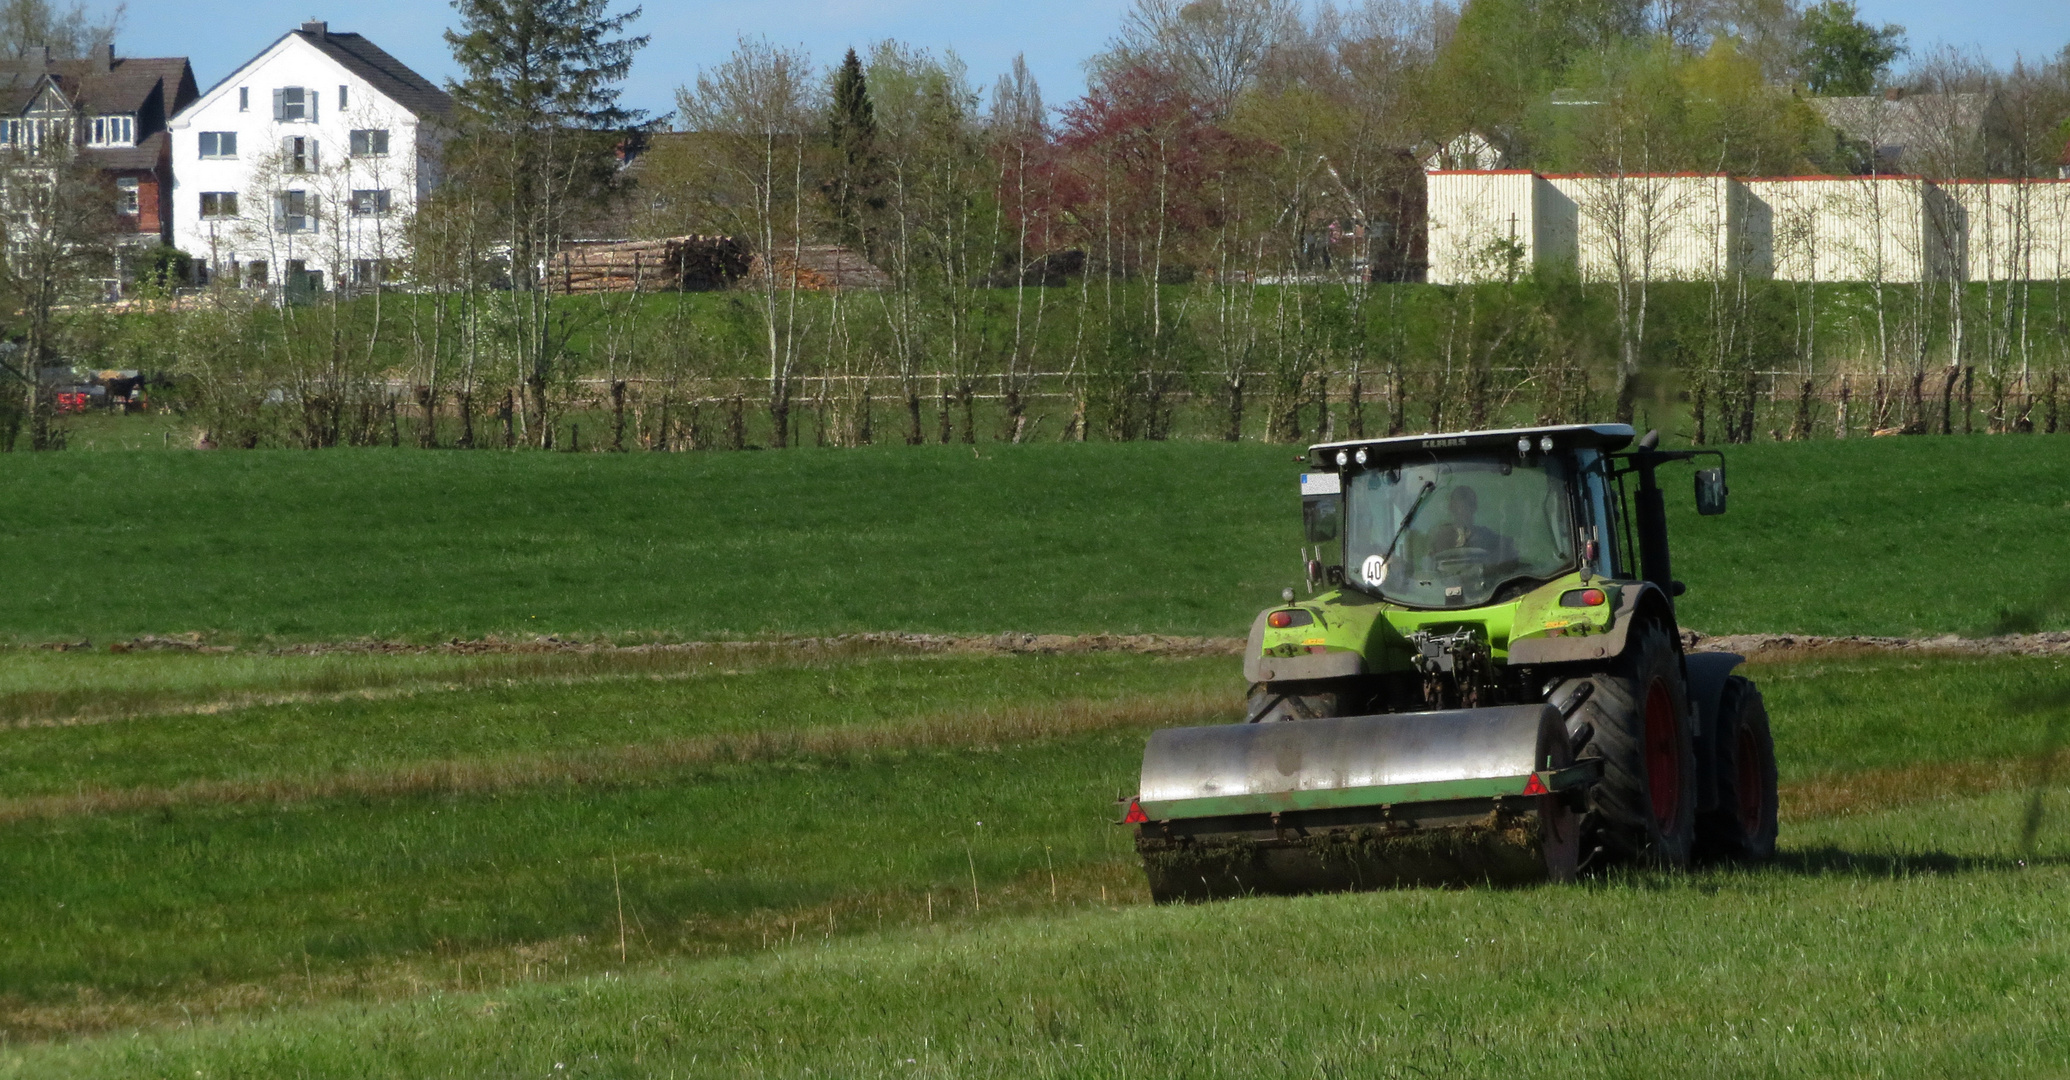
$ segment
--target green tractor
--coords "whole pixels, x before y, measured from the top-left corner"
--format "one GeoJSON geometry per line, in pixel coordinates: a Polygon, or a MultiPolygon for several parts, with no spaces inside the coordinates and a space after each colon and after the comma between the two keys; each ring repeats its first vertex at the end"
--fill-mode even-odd
{"type": "Polygon", "coordinates": [[[1297,602],[1293,588],[1253,623],[1242,662],[1250,689],[1245,723],[1155,731],[1146,745],[1139,792],[1126,806],[1154,898],[1165,901],[1412,885],[1562,881],[1611,862],[1677,868],[1708,859],[1764,860],[1775,850],[1777,793],[1773,746],[1763,700],[1730,653],[1684,653],[1658,470],[1666,464],[1718,458],[1693,476],[1699,514],[1725,512],[1725,469],[1716,451],[1664,451],[1619,423],[1359,440],[1311,446],[1301,480],[1308,598],[1297,602]]]}

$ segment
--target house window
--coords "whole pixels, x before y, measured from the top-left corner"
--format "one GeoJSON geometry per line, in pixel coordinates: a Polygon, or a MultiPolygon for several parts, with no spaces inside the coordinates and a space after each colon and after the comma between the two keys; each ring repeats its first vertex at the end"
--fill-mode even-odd
{"type": "Polygon", "coordinates": [[[238,90],[238,112],[249,112],[249,87],[240,87],[238,90]]]}
{"type": "Polygon", "coordinates": [[[238,197],[236,192],[202,192],[200,198],[200,214],[203,219],[235,218],[238,213],[238,197]]]}
{"type": "Polygon", "coordinates": [[[348,87],[342,84],[338,86],[337,101],[338,108],[341,112],[348,107],[348,87]]]}
{"type": "Polygon", "coordinates": [[[353,265],[353,284],[358,285],[376,285],[386,282],[388,275],[388,261],[384,259],[356,259],[353,265]]]}
{"type": "Polygon", "coordinates": [[[291,233],[312,232],[316,230],[316,221],[313,211],[315,201],[308,192],[300,190],[291,190],[278,193],[275,198],[275,226],[281,231],[291,233]]]}
{"type": "Polygon", "coordinates": [[[290,122],[314,122],[317,118],[318,95],[308,88],[288,87],[274,91],[274,117],[277,121],[290,122]]]}
{"type": "Polygon", "coordinates": [[[305,260],[293,259],[287,261],[283,284],[292,292],[311,293],[323,291],[323,272],[319,270],[309,270],[305,260]]]}
{"type": "Polygon", "coordinates": [[[350,132],[350,149],[353,157],[377,157],[386,156],[389,152],[389,132],[385,129],[357,129],[350,132]]]}
{"type": "Polygon", "coordinates": [[[0,122],[0,144],[23,150],[35,150],[50,141],[60,145],[69,144],[71,122],[66,120],[36,119],[11,119],[0,122]]]}
{"type": "Polygon", "coordinates": [[[265,286],[268,282],[268,263],[264,260],[252,260],[245,264],[244,271],[245,281],[249,286],[258,287],[265,286]]]}
{"type": "Polygon", "coordinates": [[[130,146],[134,144],[134,117],[126,115],[95,117],[91,120],[89,144],[96,146],[130,146]]]}
{"type": "Polygon", "coordinates": [[[315,172],[317,168],[317,144],[314,138],[303,136],[285,137],[282,146],[282,167],[285,172],[291,174],[307,174],[315,172]]]}
{"type": "Polygon", "coordinates": [[[205,131],[199,133],[199,156],[203,159],[234,159],[238,156],[236,132],[211,132],[205,131]]]}
{"type": "Polygon", "coordinates": [[[390,211],[391,193],[386,189],[353,190],[351,205],[351,213],[357,217],[369,217],[386,215],[390,211]]]}
{"type": "Polygon", "coordinates": [[[134,177],[121,177],[116,180],[116,207],[118,214],[134,216],[140,213],[140,180],[134,177]]]}

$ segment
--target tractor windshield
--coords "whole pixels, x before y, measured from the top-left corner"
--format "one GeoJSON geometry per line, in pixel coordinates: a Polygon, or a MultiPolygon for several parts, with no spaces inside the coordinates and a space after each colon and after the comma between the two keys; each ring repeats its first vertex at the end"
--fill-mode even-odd
{"type": "Polygon", "coordinates": [[[1347,505],[1346,573],[1351,582],[1388,600],[1423,608],[1470,607],[1487,603],[1508,585],[1535,586],[1575,566],[1576,531],[1573,522],[1568,465],[1554,456],[1521,463],[1515,456],[1492,454],[1388,465],[1347,475],[1343,487],[1347,505]]]}

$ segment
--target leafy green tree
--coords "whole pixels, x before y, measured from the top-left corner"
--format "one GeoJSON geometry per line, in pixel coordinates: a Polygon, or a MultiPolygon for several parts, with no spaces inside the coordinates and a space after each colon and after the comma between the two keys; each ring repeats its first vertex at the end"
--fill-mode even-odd
{"type": "Polygon", "coordinates": [[[1866,95],[1872,92],[1893,61],[1908,51],[1904,43],[1905,27],[1887,23],[1877,29],[1862,21],[1852,0],[1827,0],[1808,9],[1802,17],[1802,33],[1805,43],[1802,60],[1808,86],[1814,94],[1824,96],[1866,95]]]}
{"type": "Polygon", "coordinates": [[[532,441],[543,449],[554,445],[548,389],[560,373],[568,339],[566,320],[557,318],[542,270],[563,241],[571,212],[607,196],[617,173],[615,148],[630,132],[650,125],[644,112],[619,105],[619,87],[647,36],[620,36],[642,9],[610,15],[610,0],[452,0],[461,25],[444,36],[466,78],[447,86],[459,106],[458,132],[448,164],[453,181],[490,203],[503,226],[513,292],[509,332],[537,416],[532,441]]]}

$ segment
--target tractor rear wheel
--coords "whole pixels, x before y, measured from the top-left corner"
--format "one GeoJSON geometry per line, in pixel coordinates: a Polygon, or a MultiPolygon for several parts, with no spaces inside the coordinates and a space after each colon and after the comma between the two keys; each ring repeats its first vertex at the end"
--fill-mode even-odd
{"type": "Polygon", "coordinates": [[[1590,789],[1582,842],[1584,853],[1598,846],[1608,858],[1674,868],[1688,865],[1694,845],[1697,775],[1686,688],[1678,655],[1666,629],[1654,624],[1634,628],[1625,654],[1613,669],[1587,677],[1594,688],[1568,719],[1569,732],[1587,735],[1576,756],[1603,760],[1603,778],[1590,789]]]}
{"type": "Polygon", "coordinates": [[[1349,693],[1326,682],[1254,684],[1247,695],[1246,722],[1254,723],[1327,718],[1349,715],[1349,693]]]}
{"type": "Polygon", "coordinates": [[[1736,675],[1728,678],[1720,694],[1716,740],[1718,807],[1702,815],[1698,823],[1700,847],[1707,857],[1761,862],[1773,856],[1777,834],[1777,774],[1769,720],[1761,693],[1749,679],[1736,675]]]}

